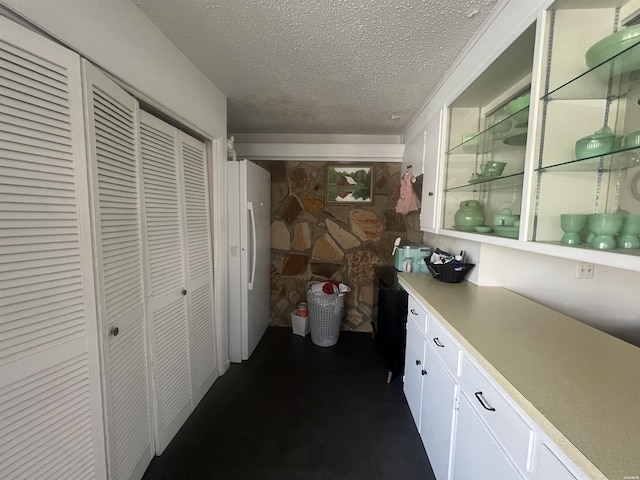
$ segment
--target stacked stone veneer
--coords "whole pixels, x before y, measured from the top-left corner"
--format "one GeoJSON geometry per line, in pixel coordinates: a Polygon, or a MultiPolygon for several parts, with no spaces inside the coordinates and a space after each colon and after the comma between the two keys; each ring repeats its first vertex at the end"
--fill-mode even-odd
{"type": "Polygon", "coordinates": [[[374,265],[389,265],[393,263],[392,251],[395,238],[399,236],[414,243],[423,239],[419,227],[419,213],[415,212],[406,216],[398,215],[395,210],[400,184],[400,163],[374,163],[374,203],[365,205],[325,205],[325,179],[327,162],[264,161],[259,164],[271,172],[272,186],[271,261],[271,325],[291,326],[290,313],[297,309],[298,302],[306,300],[305,286],[308,281],[333,279],[344,283],[352,289],[345,297],[345,315],[342,325],[342,330],[371,331],[371,318],[376,296],[374,289],[374,265]]]}

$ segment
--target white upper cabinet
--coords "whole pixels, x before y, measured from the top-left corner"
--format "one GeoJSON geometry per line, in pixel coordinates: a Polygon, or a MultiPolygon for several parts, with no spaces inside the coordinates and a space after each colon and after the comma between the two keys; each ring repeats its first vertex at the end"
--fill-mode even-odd
{"type": "MultiPolygon", "coordinates": [[[[527,25],[517,24],[509,31],[506,13],[502,25],[492,25],[477,41],[479,45],[497,47],[494,28],[515,39],[501,47],[494,60],[458,92],[455,85],[445,83],[449,96],[443,135],[445,144],[438,167],[442,169],[441,183],[435,187],[434,200],[424,194],[421,230],[621,268],[640,271],[640,45],[640,26],[630,24],[640,13],[640,1],[600,2],[598,8],[585,8],[585,3],[578,0],[561,0],[540,5],[537,17],[530,16],[527,25]]],[[[432,191],[428,182],[432,144],[427,135],[424,159],[425,191],[432,191]]],[[[468,56],[461,64],[478,62],[468,56]]]]}
{"type": "Polygon", "coordinates": [[[640,63],[640,27],[620,24],[620,10],[613,8],[565,10],[559,8],[548,11],[546,24],[547,54],[543,67],[543,81],[539,93],[539,130],[535,161],[535,187],[532,191],[532,212],[529,239],[551,246],[565,246],[567,250],[584,250],[601,253],[613,252],[618,262],[630,263],[639,267],[640,241],[640,63]]]}
{"type": "Polygon", "coordinates": [[[526,161],[525,156],[529,130],[529,102],[536,32],[536,25],[532,24],[462,93],[449,106],[448,138],[444,166],[442,229],[476,233],[476,227],[491,227],[488,234],[506,238],[519,238],[519,222],[515,221],[521,214],[526,161]],[[503,220],[498,216],[510,209],[511,218],[503,220]],[[466,205],[478,205],[475,209],[464,210],[460,207],[464,201],[466,205]]]}
{"type": "Polygon", "coordinates": [[[420,132],[406,142],[402,160],[401,175],[402,175],[410,168],[413,174],[416,177],[423,173],[424,167],[425,143],[425,133],[423,129],[420,132]]]}
{"type": "Polygon", "coordinates": [[[438,192],[440,188],[441,165],[444,125],[446,114],[446,110],[444,106],[437,114],[432,117],[427,123],[424,134],[424,159],[422,197],[422,204],[420,220],[420,225],[422,230],[434,232],[437,231],[440,219],[439,210],[440,205],[438,192]]]}

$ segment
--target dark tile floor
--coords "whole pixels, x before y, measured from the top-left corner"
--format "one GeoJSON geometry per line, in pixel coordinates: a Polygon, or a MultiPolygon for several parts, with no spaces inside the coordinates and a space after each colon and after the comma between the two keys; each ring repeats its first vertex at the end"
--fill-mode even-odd
{"type": "Polygon", "coordinates": [[[142,480],[311,479],[367,480],[400,479],[405,480],[434,478],[425,452],[403,395],[401,377],[386,385],[386,367],[369,334],[342,332],[338,344],[333,347],[317,347],[309,340],[292,334],[290,329],[270,327],[249,361],[233,364],[227,373],[219,378],[161,457],[155,457],[142,480]]]}

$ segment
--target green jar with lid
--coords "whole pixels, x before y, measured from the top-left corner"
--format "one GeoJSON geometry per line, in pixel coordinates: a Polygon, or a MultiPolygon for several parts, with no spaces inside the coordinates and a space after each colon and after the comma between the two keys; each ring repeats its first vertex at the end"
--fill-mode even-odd
{"type": "Polygon", "coordinates": [[[474,227],[484,225],[485,221],[485,216],[483,208],[477,200],[466,200],[459,203],[459,207],[454,216],[454,224],[457,229],[461,230],[474,231],[474,227]]]}

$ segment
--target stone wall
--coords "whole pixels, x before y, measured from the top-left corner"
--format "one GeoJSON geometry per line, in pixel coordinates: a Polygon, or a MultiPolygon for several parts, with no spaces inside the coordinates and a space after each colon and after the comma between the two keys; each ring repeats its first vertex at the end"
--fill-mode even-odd
{"type": "Polygon", "coordinates": [[[290,326],[290,313],[296,309],[298,302],[306,300],[305,286],[308,281],[333,279],[344,283],[352,289],[345,299],[346,314],[342,326],[342,330],[371,331],[371,315],[375,298],[373,265],[389,265],[393,263],[392,251],[395,238],[399,236],[408,241],[422,243],[422,233],[419,229],[419,212],[414,212],[403,217],[394,211],[399,194],[401,165],[397,163],[374,163],[374,203],[366,205],[325,205],[325,178],[327,162],[264,161],[258,163],[271,172],[272,184],[271,267],[271,325],[290,326]]]}

